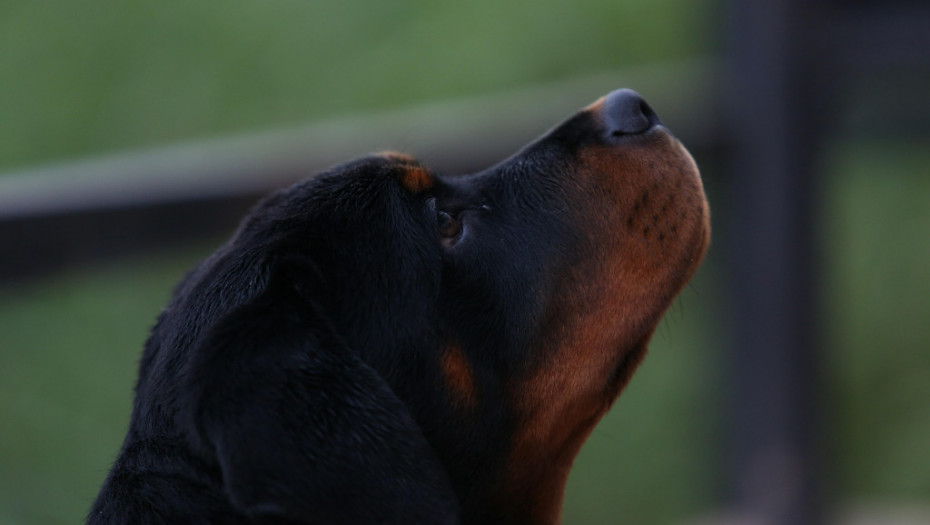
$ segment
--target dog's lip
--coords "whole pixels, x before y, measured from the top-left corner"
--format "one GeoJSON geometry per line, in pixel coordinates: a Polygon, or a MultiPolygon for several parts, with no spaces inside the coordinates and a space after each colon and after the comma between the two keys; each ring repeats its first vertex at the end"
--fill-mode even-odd
{"type": "Polygon", "coordinates": [[[617,138],[623,139],[624,138],[634,139],[639,138],[646,139],[650,139],[658,135],[666,135],[672,139],[677,140],[674,134],[663,124],[658,124],[653,126],[641,133],[634,135],[625,135],[617,138]]]}
{"type": "Polygon", "coordinates": [[[610,136],[602,146],[611,149],[615,148],[620,149],[631,146],[637,146],[646,147],[655,146],[665,141],[683,146],[681,142],[670,129],[663,124],[658,124],[641,133],[633,135],[610,136]]]}

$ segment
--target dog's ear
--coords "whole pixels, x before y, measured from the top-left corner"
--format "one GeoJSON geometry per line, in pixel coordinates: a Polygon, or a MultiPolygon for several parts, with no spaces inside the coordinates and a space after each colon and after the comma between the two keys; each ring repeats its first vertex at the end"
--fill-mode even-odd
{"type": "Polygon", "coordinates": [[[322,282],[311,262],[289,259],[272,267],[265,289],[254,299],[223,316],[197,343],[189,369],[185,370],[183,389],[187,425],[202,449],[217,456],[227,496],[242,511],[258,519],[335,524],[362,524],[457,523],[458,507],[449,480],[411,414],[380,376],[360,359],[337,334],[314,298],[322,282]]]}

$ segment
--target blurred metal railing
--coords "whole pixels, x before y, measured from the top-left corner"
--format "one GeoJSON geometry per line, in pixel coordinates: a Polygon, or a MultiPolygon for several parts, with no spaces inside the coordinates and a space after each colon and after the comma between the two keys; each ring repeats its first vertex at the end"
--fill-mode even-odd
{"type": "Polygon", "coordinates": [[[695,61],[590,76],[539,87],[400,110],[330,120],[305,126],[51,166],[0,176],[0,282],[42,275],[54,270],[117,255],[230,231],[246,208],[261,195],[335,164],[372,151],[396,149],[414,154],[442,172],[469,172],[500,160],[580,107],[619,86],[635,86],[659,109],[669,125],[693,147],[711,144],[718,139],[713,78],[713,62],[695,61]]]}
{"type": "MultiPolygon", "coordinates": [[[[764,0],[730,0],[727,64],[726,134],[732,147],[732,178],[729,182],[731,220],[724,240],[730,289],[730,377],[727,460],[730,503],[742,522],[763,525],[812,525],[825,522],[829,502],[823,474],[830,459],[824,449],[826,421],[822,398],[821,290],[818,279],[818,214],[821,192],[819,179],[825,131],[848,89],[869,75],[909,71],[912,79],[930,71],[930,5],[909,0],[764,0]]],[[[884,121],[897,120],[888,101],[895,94],[877,90],[869,102],[880,105],[884,121]]]]}

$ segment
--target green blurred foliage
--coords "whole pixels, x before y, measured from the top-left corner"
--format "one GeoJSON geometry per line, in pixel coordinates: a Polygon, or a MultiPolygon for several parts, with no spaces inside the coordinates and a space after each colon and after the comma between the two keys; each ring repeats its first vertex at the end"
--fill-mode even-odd
{"type": "Polygon", "coordinates": [[[843,495],[884,500],[905,498],[930,502],[930,382],[927,375],[930,370],[930,140],[911,143],[873,143],[839,144],[830,153],[831,174],[825,198],[824,249],[827,261],[823,271],[828,311],[827,327],[831,351],[826,362],[831,387],[827,414],[831,425],[830,457],[843,495]]]}
{"type": "Polygon", "coordinates": [[[30,163],[304,121],[308,119],[510,87],[591,71],[688,56],[703,51],[707,0],[586,0],[540,3],[511,0],[475,0],[471,2],[300,0],[255,1],[169,0],[158,2],[129,2],[118,0],[5,0],[0,3],[0,111],[0,171],[30,163]]]}
{"type": "Polygon", "coordinates": [[[32,285],[0,290],[0,435],[0,524],[75,523],[83,519],[94,495],[116,454],[128,423],[136,365],[150,325],[167,300],[174,282],[180,278],[191,257],[183,256],[151,262],[127,261],[32,285]]]}

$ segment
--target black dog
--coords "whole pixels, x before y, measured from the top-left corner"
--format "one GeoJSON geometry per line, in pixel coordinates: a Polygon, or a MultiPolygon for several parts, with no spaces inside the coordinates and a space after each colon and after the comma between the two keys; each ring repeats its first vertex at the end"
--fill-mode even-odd
{"type": "Polygon", "coordinates": [[[499,165],[470,176],[438,177],[408,156],[378,154],[342,165],[270,196],[252,211],[229,242],[197,266],[181,283],[154,328],[142,358],[130,428],[119,455],[89,515],[89,523],[311,523],[315,524],[556,523],[570,464],[590,431],[615,399],[642,358],[657,321],[698,266],[709,239],[708,211],[696,165],[637,94],[623,89],[600,99],[499,165]]]}

